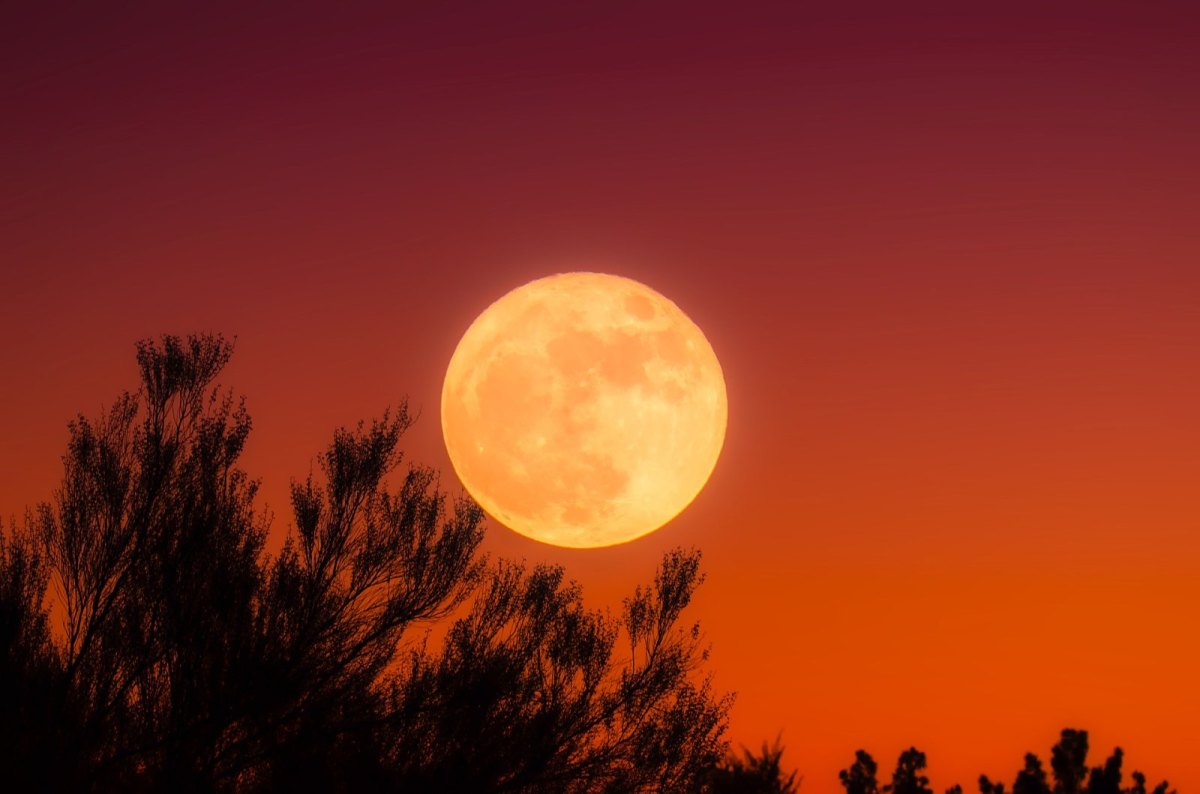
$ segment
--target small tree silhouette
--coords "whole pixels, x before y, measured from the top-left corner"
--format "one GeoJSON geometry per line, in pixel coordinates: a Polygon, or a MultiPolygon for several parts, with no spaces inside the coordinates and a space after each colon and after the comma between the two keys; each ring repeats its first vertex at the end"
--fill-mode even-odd
{"type": "Polygon", "coordinates": [[[926,755],[913,747],[901,753],[893,773],[892,782],[884,787],[884,791],[893,794],[933,794],[928,785],[929,779],[921,773],[926,767],[926,755]]]}
{"type": "Polygon", "coordinates": [[[701,579],[698,552],[668,553],[651,587],[637,589],[619,617],[583,609],[580,590],[560,570],[479,559],[483,513],[470,500],[447,500],[432,470],[410,465],[391,489],[387,479],[402,463],[397,443],[412,421],[404,407],[368,424],[336,432],[314,475],[291,487],[295,526],[278,556],[263,552],[268,519],[254,504],[257,484],[237,465],[252,424],[242,404],[212,384],[232,355],[232,345],[217,335],[139,344],[140,390],[121,397],[97,419],[72,421],[61,489],[0,541],[0,726],[8,775],[28,788],[196,790],[352,789],[357,786],[506,791],[689,790],[698,787],[724,752],[723,733],[730,701],[693,674],[707,656],[698,627],[677,625],[701,579]],[[471,607],[450,626],[440,651],[410,641],[410,628],[449,617],[465,601],[471,607]],[[50,581],[62,625],[61,641],[52,643],[43,602],[50,581]]]}
{"type": "Polygon", "coordinates": [[[1088,794],[1123,794],[1121,788],[1123,752],[1118,746],[1102,767],[1096,767],[1092,769],[1088,779],[1087,790],[1088,794]]]}
{"type": "Polygon", "coordinates": [[[979,787],[981,794],[1004,794],[1005,790],[1005,786],[1003,782],[993,782],[985,775],[981,775],[979,779],[979,787]]]}
{"type": "MultiPolygon", "coordinates": [[[[1135,785],[1127,789],[1121,787],[1124,753],[1120,747],[1115,748],[1103,765],[1089,770],[1087,766],[1088,731],[1065,729],[1061,733],[1060,740],[1052,750],[1052,766],[1055,776],[1055,793],[1069,791],[1080,791],[1084,794],[1145,794],[1145,776],[1137,770],[1131,774],[1135,785]]],[[[1174,794],[1167,781],[1162,781],[1153,789],[1153,794],[1174,794]]],[[[1027,769],[1029,764],[1027,755],[1027,769]]]]}
{"type": "Polygon", "coordinates": [[[1063,729],[1060,740],[1052,749],[1051,764],[1055,779],[1054,794],[1079,794],[1083,789],[1087,773],[1086,759],[1088,752],[1088,732],[1071,729],[1063,729]]]}
{"type": "Polygon", "coordinates": [[[839,772],[839,779],[847,794],[878,794],[877,771],[877,764],[869,753],[861,749],[856,752],[855,761],[850,768],[839,772]]]}
{"type": "Polygon", "coordinates": [[[1013,785],[1013,794],[1051,794],[1051,790],[1047,780],[1047,775],[1038,756],[1032,753],[1026,753],[1022,770],[1018,772],[1013,785]]]}
{"type": "Polygon", "coordinates": [[[63,781],[57,776],[65,761],[62,736],[75,732],[79,726],[61,698],[58,662],[50,642],[47,617],[42,608],[49,572],[44,556],[29,532],[12,527],[6,537],[0,533],[0,765],[8,787],[20,791],[59,786],[63,781]]]}
{"type": "MultiPolygon", "coordinates": [[[[1134,785],[1128,790],[1130,794],[1146,794],[1146,780],[1145,775],[1138,771],[1134,771],[1131,776],[1134,781],[1134,785]]],[[[1175,794],[1174,790],[1170,789],[1168,781],[1161,781],[1153,790],[1153,794],[1175,794]]]]}

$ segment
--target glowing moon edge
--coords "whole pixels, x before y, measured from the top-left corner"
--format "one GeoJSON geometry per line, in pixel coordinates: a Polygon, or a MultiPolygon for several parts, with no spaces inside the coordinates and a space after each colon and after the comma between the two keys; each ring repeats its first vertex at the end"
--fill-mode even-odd
{"type": "Polygon", "coordinates": [[[689,506],[709,480],[723,447],[728,418],[727,392],[721,365],[703,332],[677,305],[648,286],[628,278],[593,272],[568,272],[540,278],[513,289],[487,307],[467,329],[450,359],[441,395],[442,431],[449,458],[463,486],[488,514],[517,533],[548,544],[571,548],[593,548],[629,542],[661,528],[689,506]]]}

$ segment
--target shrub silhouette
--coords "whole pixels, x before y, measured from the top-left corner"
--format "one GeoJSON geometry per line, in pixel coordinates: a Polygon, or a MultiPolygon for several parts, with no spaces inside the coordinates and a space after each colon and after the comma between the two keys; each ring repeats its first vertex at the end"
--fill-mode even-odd
{"type": "Polygon", "coordinates": [[[760,754],[756,754],[744,747],[740,755],[731,754],[713,770],[709,783],[709,790],[715,794],[794,794],[799,791],[798,772],[785,773],[782,764],[783,747],[778,738],[773,744],[763,743],[760,754]]]}
{"type": "Polygon", "coordinates": [[[698,552],[675,551],[665,557],[652,585],[638,589],[617,616],[584,609],[580,590],[558,568],[489,561],[479,555],[484,515],[474,503],[441,494],[433,470],[409,465],[391,490],[386,481],[402,462],[397,442],[412,421],[405,408],[335,434],[314,475],[292,486],[294,528],[277,556],[263,552],[269,518],[254,505],[258,485],[238,465],[252,423],[242,403],[213,385],[233,350],[220,335],[139,343],[140,390],[122,396],[98,418],[72,421],[61,488],[0,541],[0,725],[5,773],[24,788],[132,790],[348,790],[358,787],[453,791],[600,791],[697,789],[722,755],[729,700],[694,673],[708,655],[697,626],[680,627],[681,617],[701,579],[698,552]],[[451,620],[443,645],[434,651],[412,637],[414,627],[451,620]],[[62,624],[61,636],[50,636],[50,615],[62,624]]]}

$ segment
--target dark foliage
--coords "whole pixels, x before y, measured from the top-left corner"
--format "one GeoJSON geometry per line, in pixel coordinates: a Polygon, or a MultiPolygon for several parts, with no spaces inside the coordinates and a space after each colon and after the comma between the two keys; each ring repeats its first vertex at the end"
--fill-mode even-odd
{"type": "Polygon", "coordinates": [[[698,627],[678,624],[701,580],[698,552],[667,554],[652,586],[637,590],[617,617],[583,608],[580,590],[558,568],[489,562],[478,555],[483,515],[470,500],[447,500],[430,469],[402,464],[397,442],[412,421],[404,407],[372,423],[338,431],[319,461],[319,473],[292,487],[295,526],[279,555],[264,553],[267,517],[254,506],[257,484],[237,465],[252,424],[242,404],[212,385],[233,350],[217,335],[139,344],[140,390],[120,398],[96,420],[72,421],[61,489],[0,540],[0,745],[5,774],[18,790],[350,790],[362,787],[449,791],[684,791],[698,788],[722,756],[728,697],[715,695],[697,669],[707,656],[698,627]],[[437,621],[450,622],[440,649],[429,650],[413,629],[437,621]],[[63,627],[52,638],[50,616],[63,627]]]}
{"type": "Polygon", "coordinates": [[[63,736],[78,726],[66,709],[60,685],[61,669],[50,642],[47,616],[42,609],[49,573],[44,556],[28,532],[13,531],[7,538],[0,534],[0,768],[12,790],[35,790],[45,784],[58,785],[54,772],[63,764],[63,736]]]}
{"type": "Polygon", "coordinates": [[[699,774],[713,765],[725,750],[719,741],[728,699],[712,697],[707,680],[695,685],[689,674],[704,657],[697,625],[684,632],[674,627],[700,579],[697,554],[676,551],[666,556],[651,588],[637,590],[618,619],[583,609],[579,587],[565,582],[560,568],[539,567],[530,572],[508,562],[496,566],[467,615],[453,625],[440,653],[414,652],[390,696],[392,712],[401,715],[386,751],[396,762],[399,781],[429,790],[516,790],[551,784],[554,790],[681,791],[696,786],[699,774]],[[620,664],[614,666],[620,648],[628,649],[620,664]],[[409,750],[416,745],[425,750],[414,755],[409,750]]]}
{"type": "Polygon", "coordinates": [[[740,755],[730,755],[714,770],[709,782],[709,790],[715,794],[794,794],[799,791],[798,772],[785,773],[782,765],[783,747],[778,738],[773,745],[764,742],[759,756],[744,747],[740,755]]]}

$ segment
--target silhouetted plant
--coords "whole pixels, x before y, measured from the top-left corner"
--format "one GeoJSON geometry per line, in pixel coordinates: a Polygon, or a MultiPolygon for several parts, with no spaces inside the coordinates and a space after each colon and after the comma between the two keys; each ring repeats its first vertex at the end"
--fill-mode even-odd
{"type": "Polygon", "coordinates": [[[1093,767],[1088,778],[1087,789],[1087,794],[1122,794],[1121,782],[1122,776],[1121,770],[1123,758],[1123,751],[1118,746],[1102,767],[1093,767]]]}
{"type": "MultiPolygon", "coordinates": [[[[1131,775],[1134,781],[1134,785],[1128,790],[1130,794],[1146,794],[1146,780],[1145,775],[1138,771],[1134,771],[1131,775]]],[[[1170,789],[1168,782],[1162,780],[1153,790],[1152,794],[1175,794],[1174,790],[1170,789]]]]}
{"type": "Polygon", "coordinates": [[[989,779],[987,775],[981,775],[979,779],[979,787],[981,794],[1004,794],[1005,790],[1005,786],[1003,782],[994,782],[989,779]]]}
{"type": "Polygon", "coordinates": [[[709,782],[709,790],[714,794],[795,794],[799,789],[798,772],[785,773],[782,766],[783,747],[778,738],[773,744],[763,743],[760,754],[756,754],[744,747],[740,755],[730,754],[714,770],[709,782]]]}
{"type": "Polygon", "coordinates": [[[1047,775],[1038,756],[1032,753],[1026,753],[1023,768],[1016,776],[1013,786],[1013,794],[1051,794],[1051,790],[1047,780],[1047,775]]]}
{"type": "MultiPolygon", "coordinates": [[[[1087,769],[1088,737],[1087,731],[1065,729],[1061,732],[1060,740],[1052,750],[1052,766],[1055,777],[1054,792],[1080,791],[1084,794],[1145,794],[1145,776],[1139,771],[1132,772],[1134,786],[1127,789],[1121,787],[1124,753],[1120,747],[1115,748],[1103,765],[1087,769]]],[[[1167,781],[1162,781],[1153,789],[1153,794],[1173,794],[1167,781]]],[[[1027,770],[1029,765],[1029,756],[1027,756],[1027,770]]]]}
{"type": "Polygon", "coordinates": [[[261,703],[258,712],[272,716],[261,729],[242,738],[252,757],[267,757],[258,774],[279,783],[296,775],[311,785],[325,776],[341,775],[341,753],[373,753],[378,744],[378,726],[389,716],[384,689],[403,634],[413,623],[442,619],[467,597],[480,579],[484,566],[473,558],[482,534],[480,510],[464,499],[448,510],[444,497],[434,489],[435,475],[431,470],[412,466],[394,494],[384,489],[384,477],[399,464],[398,440],[411,421],[404,409],[355,431],[339,430],[320,460],[322,479],[292,484],[292,501],[297,525],[266,577],[264,606],[260,613],[261,634],[267,641],[259,655],[281,697],[261,703]]]}
{"type": "Polygon", "coordinates": [[[47,618],[43,605],[49,572],[44,556],[29,532],[12,527],[6,536],[0,533],[0,771],[8,787],[18,791],[60,786],[65,782],[58,777],[65,760],[64,736],[77,730],[73,712],[68,711],[61,697],[62,668],[51,644],[47,618]]]}
{"type": "Polygon", "coordinates": [[[913,747],[903,752],[898,759],[896,768],[893,773],[892,782],[884,787],[884,791],[893,794],[934,794],[928,785],[928,778],[921,773],[926,767],[926,755],[913,747]]]}
{"type": "Polygon", "coordinates": [[[89,781],[126,786],[147,777],[165,785],[214,781],[226,773],[221,751],[253,710],[258,670],[256,620],[261,572],[258,565],[267,524],[252,506],[256,485],[235,465],[251,426],[242,406],[210,385],[231,354],[231,345],[218,337],[196,337],[185,343],[168,336],[160,347],[143,342],[137,351],[143,386],[137,395],[125,394],[95,423],[81,417],[71,423],[63,483],[51,505],[41,506],[36,519],[65,612],[64,683],[69,701],[83,716],[83,728],[69,739],[68,749],[89,781]]]}
{"type": "Polygon", "coordinates": [[[1086,759],[1088,752],[1088,732],[1071,729],[1063,729],[1059,742],[1052,748],[1051,765],[1055,778],[1054,794],[1078,794],[1082,791],[1087,773],[1086,759]]]}
{"type": "Polygon", "coordinates": [[[839,772],[839,779],[847,794],[878,794],[877,771],[877,764],[869,753],[863,750],[858,750],[855,757],[855,761],[850,768],[839,772]]]}
{"type": "Polygon", "coordinates": [[[617,619],[583,608],[579,586],[565,582],[562,568],[539,566],[528,572],[511,562],[497,565],[467,615],[454,623],[440,653],[412,652],[406,673],[392,693],[393,713],[405,716],[389,736],[388,757],[396,759],[396,783],[418,790],[519,790],[542,785],[558,791],[682,791],[696,787],[725,750],[720,740],[729,699],[712,697],[707,679],[695,684],[688,675],[705,656],[697,625],[685,632],[674,627],[700,581],[697,552],[667,554],[650,589],[639,588],[617,619]],[[619,646],[629,649],[627,655],[617,656],[619,646]]]}
{"type": "Polygon", "coordinates": [[[693,675],[706,656],[697,625],[680,630],[678,622],[700,580],[698,552],[667,554],[652,587],[637,590],[619,617],[583,609],[580,591],[559,570],[478,559],[483,513],[470,500],[447,501],[432,470],[409,466],[393,489],[386,482],[401,461],[397,442],[412,421],[403,407],[367,425],[337,431],[314,476],[292,486],[295,525],[279,555],[264,553],[268,519],[254,504],[257,486],[238,465],[251,423],[241,403],[212,384],[233,353],[230,342],[208,335],[138,345],[141,390],[121,397],[97,419],[72,421],[61,489],[0,543],[0,717],[7,776],[34,789],[349,789],[357,786],[509,791],[686,790],[697,788],[721,757],[729,698],[713,695],[708,679],[693,675]],[[413,625],[446,619],[468,600],[438,652],[407,640],[413,625]],[[50,580],[63,630],[52,644],[43,600],[50,580]]]}

